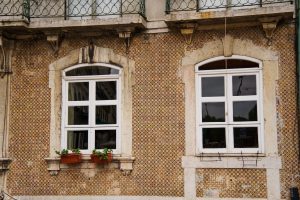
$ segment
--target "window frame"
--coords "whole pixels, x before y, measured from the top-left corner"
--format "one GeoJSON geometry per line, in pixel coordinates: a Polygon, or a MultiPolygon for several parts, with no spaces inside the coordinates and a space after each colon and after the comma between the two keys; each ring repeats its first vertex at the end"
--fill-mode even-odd
{"type": "Polygon", "coordinates": [[[230,57],[220,56],[206,60],[195,65],[195,74],[196,120],[196,154],[207,153],[241,154],[242,153],[264,153],[264,132],[263,99],[263,83],[262,62],[256,59],[244,56],[238,56],[234,55],[230,57]],[[201,89],[201,77],[219,77],[224,77],[224,97],[205,97],[211,102],[222,102],[222,98],[225,99],[225,122],[202,122],[202,112],[201,108],[202,104],[201,89]],[[234,142],[233,127],[254,127],[252,126],[258,127],[258,148],[234,148],[234,142]],[[250,95],[234,97],[232,94],[232,77],[236,75],[252,75],[256,74],[256,88],[257,94],[248,99],[250,95]],[[257,121],[243,122],[233,122],[233,108],[232,104],[234,100],[239,101],[253,101],[254,98],[257,102],[257,121]],[[225,127],[226,148],[203,148],[203,136],[202,129],[206,127],[225,127]],[[199,67],[211,62],[222,60],[225,59],[237,59],[254,62],[258,64],[258,68],[245,68],[225,69],[203,70],[199,70],[199,67]]]}
{"type": "Polygon", "coordinates": [[[80,150],[84,154],[90,154],[95,148],[95,130],[116,130],[116,149],[112,149],[114,154],[121,154],[121,117],[122,113],[121,102],[121,94],[122,86],[121,88],[123,70],[119,67],[110,64],[104,63],[98,63],[94,64],[79,64],[62,70],[62,108],[61,125],[61,149],[67,148],[67,130],[88,130],[88,150],[80,150]],[[68,125],[68,106],[71,105],[80,105],[80,104],[89,106],[89,117],[87,125],[68,125]],[[68,99],[68,83],[73,82],[89,82],[89,101],[71,101],[71,103],[68,99]],[[96,116],[95,118],[96,105],[116,105],[116,124],[101,124],[97,125],[95,122],[96,116]],[[90,66],[98,66],[116,69],[119,70],[119,74],[99,75],[71,76],[66,76],[66,72],[70,71],[74,69],[85,67],[89,67],[90,66]],[[116,81],[116,100],[97,100],[95,95],[96,91],[96,82],[104,82],[106,81],[116,81]],[[95,97],[93,100],[91,97],[95,97]]]}

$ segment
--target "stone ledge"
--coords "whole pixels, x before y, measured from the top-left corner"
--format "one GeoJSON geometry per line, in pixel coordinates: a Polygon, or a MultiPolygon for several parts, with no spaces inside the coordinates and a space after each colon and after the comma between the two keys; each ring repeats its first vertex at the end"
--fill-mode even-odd
{"type": "Polygon", "coordinates": [[[112,163],[110,163],[106,165],[98,165],[94,163],[91,162],[90,155],[83,155],[82,160],[83,161],[79,164],[70,165],[66,164],[61,164],[60,161],[60,157],[57,157],[45,158],[45,160],[48,166],[47,169],[52,177],[58,175],[59,171],[63,170],[76,169],[102,169],[100,168],[109,169],[120,169],[122,172],[124,176],[130,175],[133,169],[133,163],[135,159],[134,157],[128,157],[114,156],[113,159],[112,163]]]}

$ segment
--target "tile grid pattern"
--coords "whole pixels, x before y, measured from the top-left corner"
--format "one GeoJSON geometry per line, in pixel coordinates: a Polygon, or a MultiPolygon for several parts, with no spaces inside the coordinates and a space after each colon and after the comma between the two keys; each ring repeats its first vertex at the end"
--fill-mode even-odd
{"type": "MultiPolygon", "coordinates": [[[[184,154],[184,87],[177,74],[185,49],[182,36],[176,33],[136,35],[132,40],[129,57],[137,62],[135,75],[136,83],[133,88],[133,154],[136,158],[132,174],[127,177],[123,176],[120,171],[109,169],[99,169],[93,177],[93,170],[64,170],[56,177],[51,177],[46,169],[46,164],[43,159],[49,154],[50,89],[48,87],[48,65],[56,60],[53,56],[49,46],[44,40],[18,41],[13,60],[13,73],[12,78],[10,138],[9,151],[13,162],[9,171],[7,184],[10,193],[14,195],[105,195],[109,194],[120,195],[146,195],[169,196],[183,196],[183,170],[181,166],[181,158],[184,154]]],[[[291,178],[298,170],[297,155],[293,139],[296,129],[295,112],[296,108],[295,91],[290,86],[295,84],[295,72],[294,53],[292,45],[293,27],[285,26],[277,30],[271,48],[280,52],[280,79],[278,83],[278,118],[283,122],[278,124],[280,146],[280,151],[283,158],[283,167],[281,171],[282,191],[282,198],[286,198],[291,182],[291,178]]],[[[250,198],[259,197],[266,197],[266,175],[264,170],[247,170],[243,169],[229,170],[212,169],[206,170],[197,169],[197,177],[204,177],[202,182],[198,180],[197,185],[197,195],[202,196],[205,189],[215,187],[220,188],[220,196],[225,197],[239,197],[245,195],[250,198]],[[244,184],[246,188],[239,188],[238,183],[244,184]],[[256,191],[258,186],[262,187],[261,191],[256,191]]],[[[257,28],[231,29],[227,32],[235,38],[252,40],[256,45],[265,46],[267,42],[264,38],[263,31],[257,28]]],[[[224,35],[223,31],[207,31],[195,33],[193,44],[185,50],[200,49],[206,42],[222,38],[224,35]]],[[[125,55],[125,49],[122,40],[115,37],[104,37],[93,38],[97,46],[112,48],[118,54],[125,55]]],[[[65,38],[58,56],[62,57],[70,51],[87,45],[90,38],[65,38]]]]}

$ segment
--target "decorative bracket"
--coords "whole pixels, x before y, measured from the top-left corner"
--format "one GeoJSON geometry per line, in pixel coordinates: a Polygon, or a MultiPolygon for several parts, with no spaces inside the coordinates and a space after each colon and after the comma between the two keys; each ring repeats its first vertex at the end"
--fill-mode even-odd
{"type": "Polygon", "coordinates": [[[193,36],[196,29],[196,24],[194,23],[183,23],[185,24],[180,24],[180,31],[182,35],[184,38],[186,45],[191,45],[192,43],[193,36]]]}
{"type": "Polygon", "coordinates": [[[126,29],[122,29],[118,30],[119,38],[121,38],[125,40],[126,54],[130,53],[129,52],[130,43],[130,39],[132,36],[132,32],[135,31],[131,28],[124,28],[126,29]]]}
{"type": "Polygon", "coordinates": [[[11,59],[14,45],[14,41],[6,39],[2,34],[1,32],[0,34],[0,77],[3,78],[4,78],[5,75],[10,74],[12,73],[11,68],[11,59]]]}
{"type": "Polygon", "coordinates": [[[270,46],[272,44],[272,40],[274,33],[274,32],[277,27],[277,25],[279,21],[282,18],[280,17],[268,17],[264,18],[260,18],[259,21],[261,22],[263,29],[265,33],[265,37],[268,39],[268,43],[266,43],[270,46]]]}
{"type": "Polygon", "coordinates": [[[55,56],[59,55],[58,54],[59,49],[61,44],[62,38],[61,34],[57,33],[53,33],[47,32],[44,34],[46,34],[48,43],[49,43],[51,48],[53,51],[55,56]]]}
{"type": "Polygon", "coordinates": [[[9,170],[9,164],[10,164],[12,160],[8,158],[0,158],[0,172],[4,172],[8,170],[9,170]]]}

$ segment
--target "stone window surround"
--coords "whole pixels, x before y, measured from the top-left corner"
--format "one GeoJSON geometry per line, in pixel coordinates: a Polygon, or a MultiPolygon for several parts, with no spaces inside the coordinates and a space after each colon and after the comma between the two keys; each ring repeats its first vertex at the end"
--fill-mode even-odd
{"type": "Polygon", "coordinates": [[[267,169],[267,187],[268,199],[280,199],[280,176],[279,169],[281,169],[281,159],[278,153],[277,131],[276,114],[276,83],[279,77],[278,71],[279,59],[277,53],[266,48],[255,45],[252,41],[248,40],[235,39],[228,35],[225,38],[205,43],[202,48],[192,51],[187,51],[182,60],[179,70],[179,75],[184,83],[185,101],[185,156],[182,157],[182,166],[184,169],[184,190],[185,198],[196,199],[196,169],[201,168],[240,168],[267,169]],[[195,66],[199,63],[212,58],[221,56],[230,57],[233,55],[245,56],[262,61],[263,91],[263,96],[264,136],[264,153],[259,155],[259,157],[254,157],[250,154],[243,157],[240,155],[225,155],[207,154],[196,156],[196,121],[195,70],[195,66]],[[257,160],[257,163],[253,165],[249,163],[257,160]]]}
{"type": "MultiPolygon", "coordinates": [[[[134,78],[135,62],[123,56],[114,53],[113,49],[99,47],[95,46],[93,63],[101,64],[102,63],[112,64],[122,68],[122,73],[120,78],[121,82],[121,105],[122,109],[121,114],[121,147],[120,154],[114,155],[113,162],[110,167],[118,168],[122,171],[124,175],[128,175],[132,171],[133,167],[134,157],[132,157],[132,87],[135,82],[134,78]]],[[[62,90],[62,71],[65,69],[78,64],[89,63],[88,46],[78,49],[72,51],[64,57],[57,60],[49,65],[49,87],[51,90],[51,108],[50,131],[50,157],[45,159],[48,165],[48,170],[51,175],[57,175],[61,168],[60,164],[60,160],[55,153],[55,150],[59,150],[61,147],[61,120],[62,90]]],[[[85,161],[78,168],[84,168],[88,160],[89,162],[89,155],[84,155],[83,160],[85,161]]],[[[92,169],[96,167],[95,165],[91,165],[92,169]]]]}

